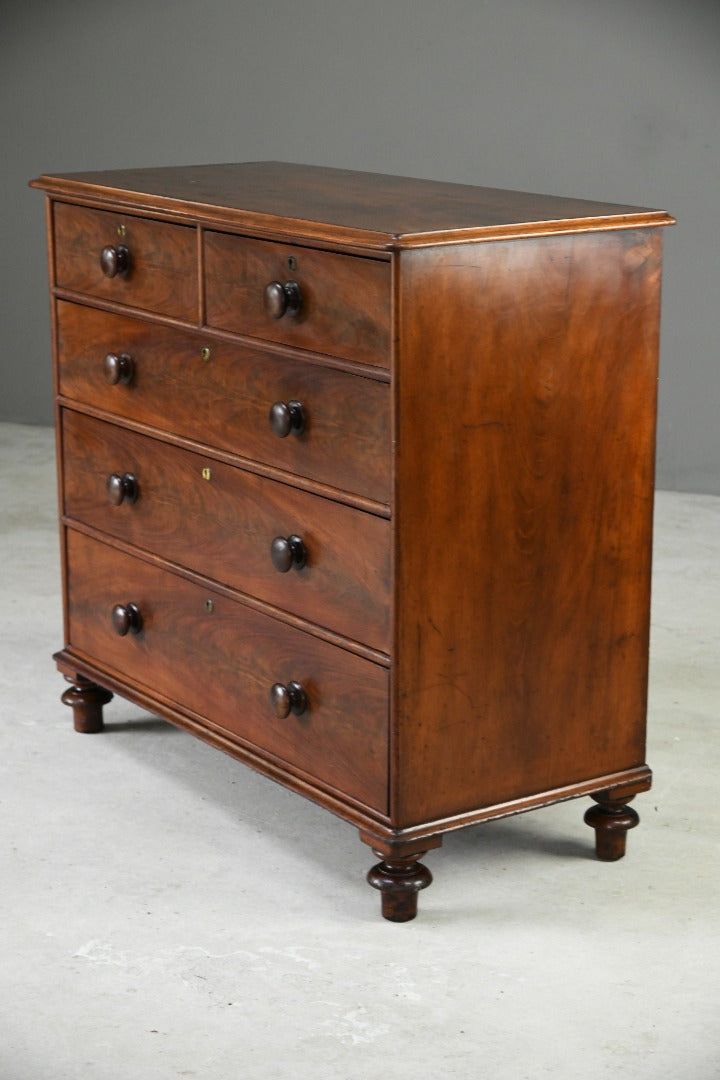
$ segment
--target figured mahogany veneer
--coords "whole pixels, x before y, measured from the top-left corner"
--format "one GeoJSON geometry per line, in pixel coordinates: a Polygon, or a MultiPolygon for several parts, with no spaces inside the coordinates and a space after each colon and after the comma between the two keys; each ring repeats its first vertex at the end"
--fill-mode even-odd
{"type": "Polygon", "coordinates": [[[68,529],[69,648],[163,699],[178,701],[212,725],[233,734],[384,814],[387,808],[387,671],[226,597],[68,529]],[[302,716],[277,720],[269,699],[273,684],[298,681],[307,693],[308,707],[302,716]],[[141,616],[141,631],[119,636],[111,619],[114,606],[135,604],[141,616]]]}
{"type": "Polygon", "coordinates": [[[193,229],[144,219],[58,203],[55,209],[55,271],[57,284],[61,287],[192,322],[197,320],[198,261],[196,236],[193,229]],[[108,277],[107,266],[103,267],[103,250],[119,248],[126,252],[120,271],[108,277]]]}
{"type": "Polygon", "coordinates": [[[390,308],[390,268],[387,262],[294,246],[277,244],[209,231],[204,236],[207,318],[208,325],[242,334],[386,367],[389,362],[390,308]],[[298,311],[283,305],[271,308],[266,299],[266,287],[271,284],[282,285],[292,280],[297,289],[298,311]]]}
{"type": "Polygon", "coordinates": [[[69,517],[266,602],[388,653],[389,647],[390,526],[388,521],[217,461],[66,409],[63,416],[63,440],[66,468],[64,513],[69,517]],[[299,534],[305,549],[304,566],[279,572],[272,559],[272,540],[299,534]],[[109,477],[132,475],[134,498],[120,500],[108,487],[109,477]]]}
{"type": "Polygon", "coordinates": [[[59,387],[61,395],[96,409],[299,476],[336,488],[341,492],[388,504],[390,500],[390,396],[387,384],[325,367],[211,338],[61,301],[57,303],[59,387]],[[303,432],[278,439],[269,425],[269,413],[274,402],[302,401],[306,419],[303,432]],[[108,384],[104,361],[108,353],[129,355],[132,360],[132,379],[108,384]]]}
{"type": "Polygon", "coordinates": [[[644,751],[662,224],[673,222],[664,211],[279,163],[249,164],[45,176],[34,183],[47,191],[64,566],[65,646],[55,659],[71,685],[63,695],[81,732],[101,731],[103,704],[117,691],[353,822],[378,859],[368,876],[390,921],[411,920],[432,875],[420,860],[448,831],[584,795],[596,801],[586,814],[601,860],[619,859],[638,816],[627,804],[652,783],[644,751]]]}

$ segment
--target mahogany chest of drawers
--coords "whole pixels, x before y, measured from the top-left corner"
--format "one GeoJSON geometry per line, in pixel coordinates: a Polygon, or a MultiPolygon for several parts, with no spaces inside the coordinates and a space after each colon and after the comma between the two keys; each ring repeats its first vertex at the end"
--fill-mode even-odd
{"type": "Polygon", "coordinates": [[[369,873],[387,919],[409,920],[431,875],[419,859],[445,832],[577,796],[596,800],[587,813],[600,858],[618,859],[637,816],[627,802],[651,784],[644,758],[661,228],[673,220],[661,211],[280,163],[245,164],[45,176],[33,183],[47,194],[64,586],[65,646],[55,659],[71,685],[63,695],[79,732],[100,731],[103,707],[114,691],[191,732],[354,824],[380,860],[369,873]]]}

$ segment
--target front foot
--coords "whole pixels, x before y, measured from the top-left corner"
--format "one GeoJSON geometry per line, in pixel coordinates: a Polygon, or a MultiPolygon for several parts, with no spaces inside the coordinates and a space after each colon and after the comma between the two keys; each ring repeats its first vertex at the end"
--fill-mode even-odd
{"type": "Polygon", "coordinates": [[[82,733],[97,733],[103,731],[103,718],[102,709],[112,698],[114,694],[80,675],[76,674],[63,676],[72,685],[61,695],[61,701],[73,709],[73,723],[75,731],[82,733]]]}
{"type": "Polygon", "coordinates": [[[600,792],[591,796],[598,805],[589,808],[584,815],[584,821],[595,829],[596,845],[596,856],[603,861],[616,861],[625,855],[627,832],[639,823],[639,817],[636,811],[627,804],[633,796],[622,798],[611,798],[608,792],[600,792]]]}
{"type": "Polygon", "coordinates": [[[426,853],[422,852],[400,857],[385,856],[382,852],[374,851],[382,860],[368,872],[367,877],[369,884],[381,892],[381,908],[383,917],[389,921],[398,922],[410,921],[417,916],[417,893],[432,883],[432,876],[429,870],[417,860],[426,853]]]}

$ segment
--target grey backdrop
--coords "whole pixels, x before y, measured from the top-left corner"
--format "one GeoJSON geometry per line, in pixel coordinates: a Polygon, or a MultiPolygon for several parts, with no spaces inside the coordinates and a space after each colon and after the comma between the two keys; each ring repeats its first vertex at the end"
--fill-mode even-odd
{"type": "Polygon", "coordinates": [[[0,5],[0,120],[2,124],[2,198],[0,418],[29,422],[52,422],[42,197],[25,183],[40,172],[274,158],[668,208],[680,224],[667,231],[661,368],[658,481],[662,487],[720,493],[720,379],[717,318],[720,305],[720,0],[130,0],[1,0],[0,5]]]}

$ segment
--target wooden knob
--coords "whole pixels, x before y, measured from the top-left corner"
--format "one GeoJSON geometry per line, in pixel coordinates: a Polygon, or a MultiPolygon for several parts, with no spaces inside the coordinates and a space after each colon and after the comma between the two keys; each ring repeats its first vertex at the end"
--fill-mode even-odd
{"type": "Polygon", "coordinates": [[[112,623],[116,633],[120,636],[125,636],[129,633],[138,634],[142,627],[142,619],[140,611],[136,604],[132,603],[125,604],[116,604],[112,610],[112,623]]]}
{"type": "Polygon", "coordinates": [[[113,385],[121,382],[127,384],[131,382],[134,372],[134,366],[132,358],[129,354],[123,353],[120,354],[110,353],[105,356],[104,367],[105,377],[107,382],[113,385]]]}
{"type": "Polygon", "coordinates": [[[119,506],[124,502],[133,503],[137,500],[138,494],[138,487],[136,477],[132,474],[127,472],[121,476],[116,473],[112,473],[108,477],[106,486],[109,500],[113,505],[119,506]]]}
{"type": "Polygon", "coordinates": [[[301,537],[294,534],[286,538],[280,537],[274,538],[271,544],[271,558],[274,566],[280,573],[286,573],[294,566],[299,569],[306,564],[307,552],[301,537]]]}
{"type": "Polygon", "coordinates": [[[130,256],[129,249],[123,245],[118,245],[114,246],[105,246],[102,250],[100,256],[100,264],[103,272],[106,277],[111,278],[118,276],[126,276],[130,269],[130,256]]]}
{"type": "Polygon", "coordinates": [[[270,693],[270,700],[275,716],[281,719],[286,718],[291,711],[296,715],[302,715],[307,708],[308,704],[307,696],[302,686],[298,683],[293,681],[286,685],[277,683],[272,686],[270,693]]]}
{"type": "Polygon", "coordinates": [[[292,400],[288,402],[276,402],[271,406],[269,414],[269,422],[273,433],[282,439],[291,433],[300,434],[305,428],[305,415],[303,407],[299,401],[292,400]]]}
{"type": "Polygon", "coordinates": [[[266,287],[264,293],[264,301],[265,309],[270,318],[278,319],[286,315],[297,316],[302,306],[302,296],[300,288],[296,281],[287,281],[283,283],[272,281],[266,287]]]}

